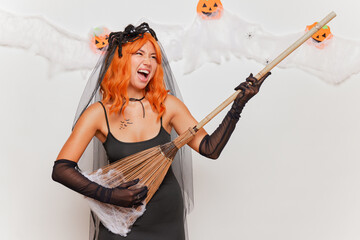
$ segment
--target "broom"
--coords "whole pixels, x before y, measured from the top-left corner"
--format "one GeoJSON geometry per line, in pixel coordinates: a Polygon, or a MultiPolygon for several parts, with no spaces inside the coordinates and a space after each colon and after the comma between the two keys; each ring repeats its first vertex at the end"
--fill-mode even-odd
{"type": "MultiPolygon", "coordinates": [[[[144,201],[146,205],[156,192],[163,180],[179,148],[180,148],[192,140],[196,133],[201,128],[232,102],[242,90],[239,90],[234,93],[193,128],[190,128],[175,139],[169,143],[154,147],[126,157],[104,167],[90,174],[89,178],[107,187],[116,187],[125,182],[140,178],[140,184],[148,186],[148,195],[144,201]]],[[[99,203],[104,207],[100,212],[97,208],[100,206],[91,207],[99,217],[105,226],[112,232],[125,236],[139,215],[141,215],[145,209],[142,205],[136,209],[128,209],[107,204],[99,203]],[[116,222],[117,217],[109,217],[109,219],[102,219],[102,215],[104,215],[104,211],[112,214],[114,207],[118,212],[120,217],[122,218],[121,223],[116,222]]],[[[259,79],[272,69],[319,30],[336,16],[333,11],[283,52],[255,76],[256,79],[259,79]]]]}

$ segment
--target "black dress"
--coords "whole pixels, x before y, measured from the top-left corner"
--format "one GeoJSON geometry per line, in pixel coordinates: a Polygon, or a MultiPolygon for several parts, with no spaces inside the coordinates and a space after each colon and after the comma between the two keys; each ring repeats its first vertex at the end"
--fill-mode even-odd
{"type": "MultiPolygon", "coordinates": [[[[123,239],[130,240],[185,240],[184,223],[184,209],[182,196],[180,187],[176,179],[171,167],[168,172],[158,190],[147,205],[146,210],[142,216],[136,220],[130,231],[126,237],[121,236],[113,233],[108,230],[101,224],[99,230],[99,240],[119,240],[123,239]]],[[[103,144],[107,154],[110,163],[130,155],[155,146],[170,142],[170,136],[162,126],[162,119],[161,122],[161,127],[157,136],[149,140],[132,143],[122,142],[116,139],[111,133],[105,108],[104,109],[108,130],[108,136],[103,144]]]]}

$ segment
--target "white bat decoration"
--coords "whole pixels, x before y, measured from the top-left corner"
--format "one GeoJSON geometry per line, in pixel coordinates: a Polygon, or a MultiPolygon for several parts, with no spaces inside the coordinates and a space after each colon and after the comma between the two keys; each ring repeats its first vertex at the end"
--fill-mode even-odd
{"type": "MultiPolygon", "coordinates": [[[[185,27],[174,25],[157,24],[145,19],[156,32],[158,37],[165,49],[170,61],[184,61],[184,73],[188,74],[194,71],[206,62],[219,63],[232,57],[252,59],[265,65],[280,53],[291,43],[303,35],[304,31],[292,34],[277,36],[264,31],[260,25],[250,23],[231,13],[224,10],[223,15],[220,19],[212,20],[205,20],[197,15],[191,26],[185,27]]],[[[89,41],[86,37],[82,38],[50,23],[44,17],[28,16],[19,16],[0,10],[0,46],[28,49],[45,58],[62,70],[91,70],[95,64],[98,56],[90,50],[89,41]]],[[[311,44],[305,43],[278,66],[284,68],[294,67],[299,68],[312,74],[329,83],[337,84],[360,72],[360,59],[357,55],[360,51],[360,42],[339,37],[335,34],[326,44],[324,48],[320,49],[311,44]]]]}

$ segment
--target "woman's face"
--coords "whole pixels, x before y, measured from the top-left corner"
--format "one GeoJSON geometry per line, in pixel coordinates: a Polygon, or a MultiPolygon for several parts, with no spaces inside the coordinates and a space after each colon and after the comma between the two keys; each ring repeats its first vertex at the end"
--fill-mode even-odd
{"type": "Polygon", "coordinates": [[[135,90],[141,90],[145,88],[149,82],[153,77],[157,68],[158,63],[157,62],[155,49],[151,42],[148,41],[136,52],[131,56],[131,80],[130,78],[129,88],[133,88],[135,90]]]}

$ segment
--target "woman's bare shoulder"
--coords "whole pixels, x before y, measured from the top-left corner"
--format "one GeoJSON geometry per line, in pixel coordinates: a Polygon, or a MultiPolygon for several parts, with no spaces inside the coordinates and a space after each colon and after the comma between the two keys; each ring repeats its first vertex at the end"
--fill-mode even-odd
{"type": "Polygon", "coordinates": [[[97,116],[104,115],[104,110],[102,104],[99,102],[97,102],[92,104],[83,112],[85,113],[82,113],[87,115],[96,117],[97,116]]]}
{"type": "Polygon", "coordinates": [[[100,126],[104,117],[104,110],[102,105],[98,102],[91,104],[83,113],[79,119],[78,123],[95,126],[100,126]]]}
{"type": "Polygon", "coordinates": [[[186,106],[181,100],[176,97],[172,95],[168,95],[164,102],[165,104],[166,110],[172,114],[170,115],[184,114],[189,112],[188,108],[186,106]]]}
{"type": "Polygon", "coordinates": [[[166,107],[170,107],[171,108],[176,107],[174,108],[178,107],[186,106],[185,105],[181,100],[176,97],[172,95],[168,94],[166,98],[164,103],[166,107]]]}

